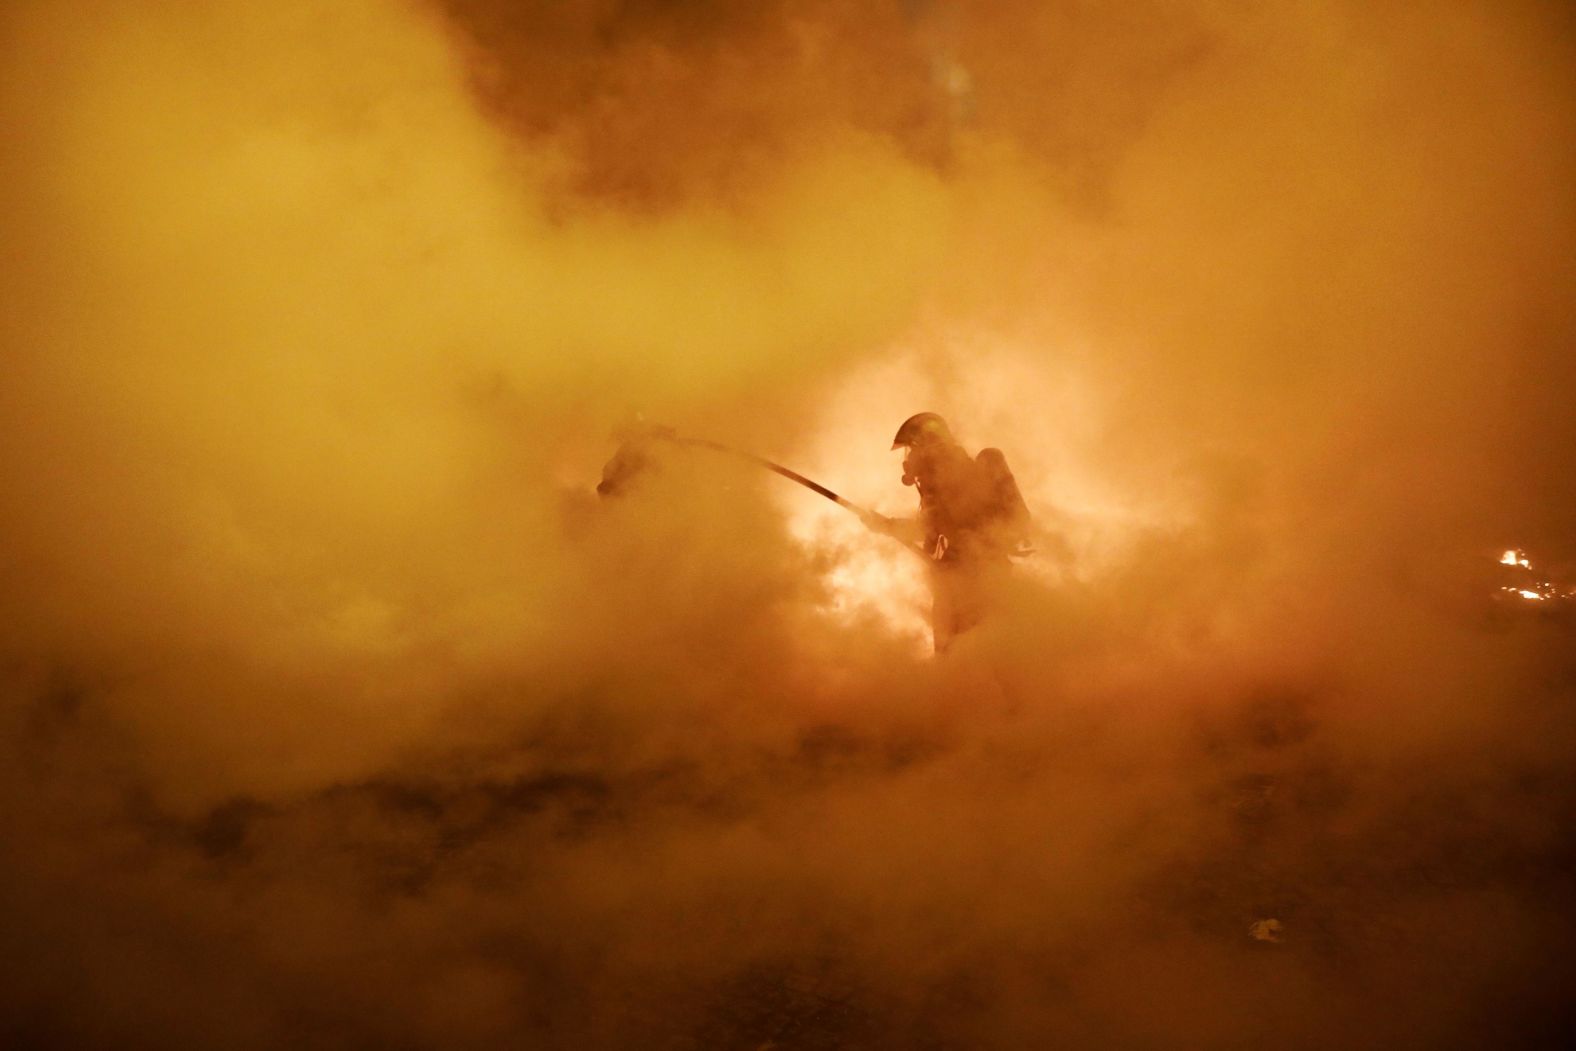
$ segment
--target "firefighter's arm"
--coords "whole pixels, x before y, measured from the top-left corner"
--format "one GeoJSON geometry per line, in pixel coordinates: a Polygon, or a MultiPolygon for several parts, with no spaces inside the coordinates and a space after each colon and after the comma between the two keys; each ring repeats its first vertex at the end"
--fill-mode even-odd
{"type": "Polygon", "coordinates": [[[874,532],[894,538],[911,547],[918,547],[923,539],[923,530],[918,520],[913,518],[894,518],[871,511],[861,509],[859,514],[866,527],[874,532]]]}

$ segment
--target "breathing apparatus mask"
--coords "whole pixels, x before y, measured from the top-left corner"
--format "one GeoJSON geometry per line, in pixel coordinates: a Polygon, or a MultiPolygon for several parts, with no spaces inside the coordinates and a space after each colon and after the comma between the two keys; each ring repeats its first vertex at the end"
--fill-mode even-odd
{"type": "Polygon", "coordinates": [[[913,486],[919,484],[921,478],[930,474],[930,469],[933,462],[936,445],[932,443],[924,443],[905,447],[903,462],[902,483],[906,486],[913,486]]]}
{"type": "Polygon", "coordinates": [[[910,417],[901,425],[894,438],[893,449],[905,448],[902,482],[906,487],[918,484],[920,477],[928,471],[932,451],[939,445],[951,442],[951,434],[944,420],[934,412],[922,412],[910,417]]]}

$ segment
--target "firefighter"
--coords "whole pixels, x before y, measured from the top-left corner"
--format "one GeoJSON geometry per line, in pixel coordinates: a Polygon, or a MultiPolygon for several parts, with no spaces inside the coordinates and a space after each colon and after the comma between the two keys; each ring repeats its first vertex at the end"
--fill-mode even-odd
{"type": "Polygon", "coordinates": [[[932,623],[935,650],[942,653],[955,637],[978,624],[988,611],[990,599],[1010,565],[1010,556],[1027,545],[1031,526],[1028,510],[1001,450],[988,447],[972,458],[954,438],[944,419],[933,412],[921,412],[904,421],[894,437],[892,450],[904,449],[902,482],[918,489],[920,504],[918,519],[889,519],[872,513],[865,518],[868,525],[918,547],[931,563],[932,623]]]}

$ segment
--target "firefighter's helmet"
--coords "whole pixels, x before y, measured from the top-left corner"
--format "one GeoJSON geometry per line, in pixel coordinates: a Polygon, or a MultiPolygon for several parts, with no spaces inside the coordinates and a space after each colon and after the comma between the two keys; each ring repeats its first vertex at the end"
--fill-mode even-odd
{"type": "Polygon", "coordinates": [[[921,412],[905,420],[894,437],[892,449],[929,444],[933,442],[953,442],[952,435],[946,423],[941,416],[932,412],[921,412]]]}

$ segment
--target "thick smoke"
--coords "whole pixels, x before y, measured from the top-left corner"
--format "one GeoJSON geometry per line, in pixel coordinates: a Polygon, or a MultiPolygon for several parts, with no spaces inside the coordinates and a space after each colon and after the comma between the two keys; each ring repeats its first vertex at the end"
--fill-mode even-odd
{"type": "Polygon", "coordinates": [[[498,2],[15,2],[0,13],[0,209],[5,231],[0,521],[0,833],[0,1035],[9,1047],[1559,1047],[1569,1042],[1576,680],[1571,614],[1496,601],[1495,558],[1511,546],[1575,583],[1576,97],[1570,12],[1556,4],[1131,4],[498,2]],[[927,653],[919,565],[841,510],[740,459],[672,446],[612,499],[593,488],[633,414],[778,459],[887,514],[913,513],[888,442],[901,419],[924,408],[945,414],[969,448],[1002,447],[1043,530],[995,615],[939,658],[927,653]]]}

